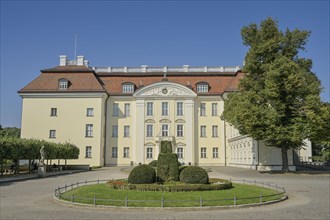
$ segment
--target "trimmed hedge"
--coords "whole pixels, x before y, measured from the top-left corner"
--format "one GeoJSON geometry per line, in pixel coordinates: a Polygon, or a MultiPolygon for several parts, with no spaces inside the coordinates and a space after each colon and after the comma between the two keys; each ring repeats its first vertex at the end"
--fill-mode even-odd
{"type": "Polygon", "coordinates": [[[210,184],[190,184],[178,182],[172,182],[169,184],[162,185],[160,184],[128,184],[127,181],[123,180],[117,180],[109,181],[107,184],[110,188],[115,189],[126,190],[149,191],[157,191],[172,192],[195,191],[202,191],[219,190],[223,190],[232,188],[232,182],[228,181],[229,180],[217,179],[210,179],[210,184]]]}
{"type": "Polygon", "coordinates": [[[145,165],[140,165],[134,168],[130,173],[128,179],[128,183],[137,184],[146,184],[155,183],[156,181],[156,174],[155,169],[148,165],[143,164],[145,165]]]}
{"type": "Polygon", "coordinates": [[[152,167],[157,167],[158,163],[158,161],[156,160],[152,160],[154,161],[151,161],[148,165],[152,167]]]}
{"type": "Polygon", "coordinates": [[[177,154],[164,154],[160,153],[158,157],[158,162],[157,171],[158,181],[161,182],[174,181],[178,181],[179,177],[179,170],[178,159],[177,154]]]}
{"type": "Polygon", "coordinates": [[[209,178],[207,173],[203,168],[195,166],[189,166],[182,170],[182,171],[180,174],[180,181],[182,182],[194,184],[206,184],[209,182],[209,178]]]}
{"type": "Polygon", "coordinates": [[[161,144],[161,152],[159,153],[166,154],[171,154],[172,152],[172,145],[171,141],[162,141],[161,144]]]}

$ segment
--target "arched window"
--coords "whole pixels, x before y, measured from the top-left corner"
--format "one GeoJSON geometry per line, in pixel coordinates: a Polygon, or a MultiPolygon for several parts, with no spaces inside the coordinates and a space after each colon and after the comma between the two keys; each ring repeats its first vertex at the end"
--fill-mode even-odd
{"type": "Polygon", "coordinates": [[[68,89],[70,81],[64,78],[62,78],[58,80],[58,86],[59,90],[64,90],[68,89]]]}
{"type": "Polygon", "coordinates": [[[123,83],[122,86],[122,92],[125,93],[133,93],[135,89],[135,85],[133,83],[127,82],[125,83],[123,83]]]}
{"type": "Polygon", "coordinates": [[[197,93],[205,93],[209,91],[209,84],[206,82],[198,82],[196,85],[196,89],[197,93]]]}

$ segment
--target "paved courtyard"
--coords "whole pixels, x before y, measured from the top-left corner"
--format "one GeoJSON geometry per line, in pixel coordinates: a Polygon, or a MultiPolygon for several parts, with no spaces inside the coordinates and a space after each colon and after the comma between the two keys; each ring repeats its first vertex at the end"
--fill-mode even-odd
{"type": "Polygon", "coordinates": [[[1,183],[0,194],[1,194],[0,207],[0,219],[111,219],[301,219],[330,219],[329,207],[330,187],[330,174],[278,174],[260,173],[253,170],[223,167],[212,167],[212,172],[209,173],[210,177],[255,180],[267,182],[280,185],[285,187],[290,199],[280,203],[258,207],[227,209],[223,209],[219,210],[215,209],[188,211],[179,210],[143,209],[90,208],[86,207],[71,207],[55,203],[53,199],[54,188],[79,181],[89,180],[119,178],[127,177],[127,174],[120,171],[121,167],[107,167],[94,171],[86,172],[50,177],[42,179],[34,179],[12,182],[1,183]]]}

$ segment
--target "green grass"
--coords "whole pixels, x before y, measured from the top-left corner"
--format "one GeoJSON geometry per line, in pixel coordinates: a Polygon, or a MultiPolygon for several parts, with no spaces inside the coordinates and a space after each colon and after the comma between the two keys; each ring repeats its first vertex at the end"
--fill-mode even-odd
{"type": "Polygon", "coordinates": [[[61,199],[71,201],[72,195],[74,195],[74,202],[90,204],[93,204],[93,198],[96,197],[96,205],[125,206],[125,198],[128,197],[128,206],[139,207],[161,207],[161,200],[163,196],[165,201],[164,206],[167,207],[185,207],[200,206],[200,199],[202,196],[203,206],[219,206],[234,205],[234,194],[237,199],[236,205],[254,203],[260,203],[260,193],[263,195],[263,202],[279,199],[284,196],[283,194],[275,196],[269,196],[277,193],[275,190],[263,188],[258,186],[239,184],[233,183],[233,188],[225,190],[213,191],[176,192],[155,192],[145,191],[123,190],[110,189],[106,184],[100,184],[80,187],[61,194],[61,199]],[[251,198],[253,197],[258,197],[253,199],[243,199],[246,198],[251,198]],[[130,200],[140,200],[138,201],[132,201],[130,200]]]}

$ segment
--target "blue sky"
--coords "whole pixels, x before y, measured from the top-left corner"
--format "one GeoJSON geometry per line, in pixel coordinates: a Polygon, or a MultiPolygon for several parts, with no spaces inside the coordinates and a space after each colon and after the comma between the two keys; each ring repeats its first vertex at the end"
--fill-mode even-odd
{"type": "Polygon", "coordinates": [[[21,99],[17,92],[39,75],[41,69],[57,66],[59,62],[59,55],[67,55],[73,60],[75,34],[78,34],[77,55],[84,55],[90,62],[90,66],[139,66],[144,64],[150,66],[181,66],[187,64],[194,66],[221,66],[241,65],[248,49],[242,43],[240,32],[242,27],[251,23],[258,23],[269,16],[277,19],[282,30],[295,28],[308,30],[312,32],[305,50],[300,56],[313,59],[313,70],[319,78],[325,90],[321,96],[324,101],[329,101],[329,0],[317,1],[189,1],[13,1],[7,1],[1,0],[1,97],[0,122],[3,127],[12,126],[20,127],[21,119],[21,99]]]}

